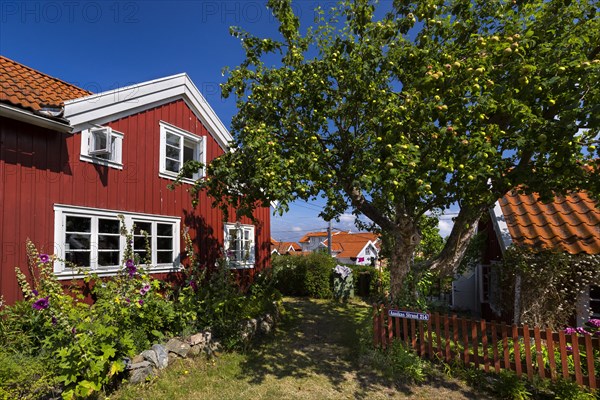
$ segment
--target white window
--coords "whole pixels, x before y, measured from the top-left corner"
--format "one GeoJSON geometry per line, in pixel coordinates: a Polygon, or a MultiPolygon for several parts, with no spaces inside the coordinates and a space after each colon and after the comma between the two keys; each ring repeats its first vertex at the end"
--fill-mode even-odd
{"type": "Polygon", "coordinates": [[[59,278],[69,279],[82,276],[77,269],[83,268],[91,270],[100,275],[114,275],[122,265],[126,247],[126,237],[120,234],[121,226],[119,215],[124,217],[125,226],[134,233],[133,250],[143,264],[149,258],[151,272],[167,272],[179,270],[180,228],[180,218],[157,215],[141,214],[71,206],[55,205],[55,253],[62,261],[55,262],[54,269],[59,278]]]}
{"type": "Polygon", "coordinates": [[[600,286],[591,286],[589,290],[589,295],[590,305],[589,303],[591,317],[594,318],[600,318],[600,286]]]}
{"type": "Polygon", "coordinates": [[[95,127],[82,131],[80,160],[93,163],[111,167],[119,169],[123,169],[122,158],[122,151],[123,133],[116,131],[109,127],[95,127]]]}
{"type": "MultiPolygon", "coordinates": [[[[188,161],[197,161],[203,164],[206,164],[206,138],[198,136],[160,120],[160,155],[159,176],[170,179],[175,179],[180,172],[184,164],[188,161]]],[[[205,176],[205,166],[196,173],[187,174],[183,179],[184,182],[191,182],[205,176]]]]}
{"type": "Polygon", "coordinates": [[[237,223],[235,224],[225,224],[225,241],[224,245],[226,258],[230,267],[233,268],[253,268],[255,263],[255,255],[254,226],[250,225],[244,225],[237,223]]]}

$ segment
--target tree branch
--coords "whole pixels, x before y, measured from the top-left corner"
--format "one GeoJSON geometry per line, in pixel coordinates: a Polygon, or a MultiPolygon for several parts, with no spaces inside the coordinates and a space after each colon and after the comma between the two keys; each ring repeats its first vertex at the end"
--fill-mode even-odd
{"type": "Polygon", "coordinates": [[[425,268],[436,270],[445,275],[451,275],[462,259],[471,239],[476,231],[478,222],[486,207],[476,207],[464,206],[461,209],[456,219],[455,219],[453,228],[449,236],[443,249],[438,256],[438,257],[424,264],[425,268]]]}

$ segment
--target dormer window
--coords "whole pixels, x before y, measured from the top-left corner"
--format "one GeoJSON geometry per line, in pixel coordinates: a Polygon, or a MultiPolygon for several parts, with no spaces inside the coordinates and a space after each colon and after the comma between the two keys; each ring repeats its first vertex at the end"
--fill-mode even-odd
{"type": "Polygon", "coordinates": [[[81,151],[80,160],[90,162],[115,168],[122,169],[122,149],[123,133],[116,131],[109,127],[98,126],[82,131],[81,151]]]}

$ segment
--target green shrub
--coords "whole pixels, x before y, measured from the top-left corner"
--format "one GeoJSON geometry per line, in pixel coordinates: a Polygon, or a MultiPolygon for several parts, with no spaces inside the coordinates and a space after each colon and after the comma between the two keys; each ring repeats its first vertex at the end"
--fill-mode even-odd
{"type": "Polygon", "coordinates": [[[58,392],[59,385],[57,380],[53,373],[51,365],[45,360],[34,356],[8,352],[0,348],[0,400],[17,399],[39,399],[44,398],[49,394],[58,392]]]}
{"type": "Polygon", "coordinates": [[[596,396],[580,386],[575,382],[569,380],[563,379],[559,379],[554,382],[550,382],[549,388],[553,393],[555,399],[566,400],[593,400],[597,398],[596,396]]]}
{"type": "Polygon", "coordinates": [[[494,385],[494,390],[500,399],[513,400],[525,400],[531,398],[531,393],[527,390],[526,381],[523,379],[518,377],[515,373],[508,371],[503,371],[499,374],[499,378],[494,385]]]}
{"type": "Polygon", "coordinates": [[[386,349],[371,349],[366,351],[362,358],[374,368],[381,371],[390,378],[407,383],[419,383],[424,382],[427,376],[428,364],[407,347],[405,344],[398,340],[394,340],[390,346],[386,349]]]}
{"type": "Polygon", "coordinates": [[[332,272],[336,265],[336,260],[328,255],[324,253],[315,252],[305,256],[277,256],[273,258],[273,272],[277,287],[281,293],[285,295],[300,296],[307,296],[315,298],[332,298],[332,292],[331,283],[332,272]]]}

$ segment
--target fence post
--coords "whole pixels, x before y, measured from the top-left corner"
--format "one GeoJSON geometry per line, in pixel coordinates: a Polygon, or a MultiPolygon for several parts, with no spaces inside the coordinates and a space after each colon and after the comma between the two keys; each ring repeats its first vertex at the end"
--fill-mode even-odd
{"type": "Polygon", "coordinates": [[[512,335],[514,351],[515,367],[517,376],[520,377],[522,376],[522,365],[520,357],[520,347],[518,329],[517,325],[513,324],[512,327],[512,335]]]}
{"type": "Polygon", "coordinates": [[[575,373],[576,381],[579,385],[583,385],[580,357],[579,350],[579,342],[577,333],[572,333],[571,335],[572,347],[574,367],[575,373]]]}
{"type": "Polygon", "coordinates": [[[596,389],[596,381],[594,363],[594,358],[593,345],[591,335],[585,335],[585,340],[586,354],[588,374],[588,381],[589,379],[588,385],[592,390],[596,389]]]}
{"type": "Polygon", "coordinates": [[[498,324],[494,321],[493,320],[491,324],[492,344],[493,348],[494,364],[494,369],[496,373],[500,373],[500,359],[498,349],[498,335],[497,328],[498,324]]]}
{"type": "Polygon", "coordinates": [[[552,381],[556,380],[556,366],[554,348],[554,335],[552,331],[548,328],[546,328],[546,345],[548,353],[549,365],[550,370],[550,374],[552,381]]]}
{"type": "Polygon", "coordinates": [[[486,321],[481,319],[480,323],[480,327],[482,335],[482,349],[483,353],[484,369],[485,372],[489,372],[489,367],[488,346],[488,341],[487,328],[486,321]]]}
{"type": "Polygon", "coordinates": [[[563,330],[558,331],[559,337],[559,346],[560,350],[562,374],[563,378],[567,379],[569,378],[568,363],[567,358],[568,356],[566,350],[566,341],[565,334],[563,330]]]}
{"type": "Polygon", "coordinates": [[[533,369],[531,353],[530,332],[529,326],[526,323],[523,327],[523,334],[526,362],[526,367],[528,378],[531,379],[533,378],[533,369]]]}
{"type": "Polygon", "coordinates": [[[540,330],[538,326],[534,327],[534,337],[536,352],[536,357],[538,365],[538,370],[540,378],[544,379],[545,377],[545,365],[542,354],[541,341],[540,330]]]}

